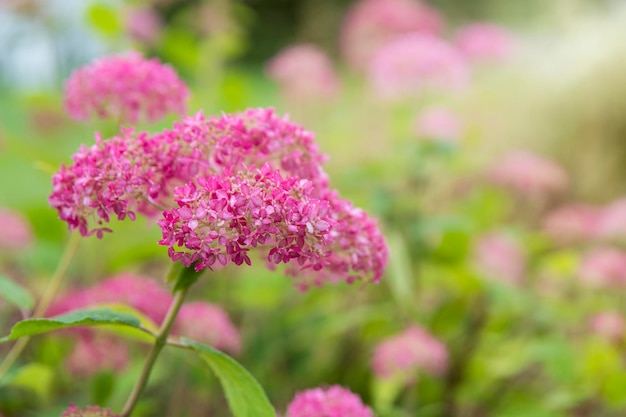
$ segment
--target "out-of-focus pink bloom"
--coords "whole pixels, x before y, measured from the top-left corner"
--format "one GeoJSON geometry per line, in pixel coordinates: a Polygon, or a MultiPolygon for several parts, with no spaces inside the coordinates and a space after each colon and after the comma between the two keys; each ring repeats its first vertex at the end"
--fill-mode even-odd
{"type": "Polygon", "coordinates": [[[160,35],[162,27],[161,19],[154,9],[147,7],[131,7],[126,10],[125,19],[125,29],[127,34],[136,41],[150,45],[155,43],[158,39],[160,35]]]}
{"type": "Polygon", "coordinates": [[[526,257],[523,248],[518,242],[508,235],[501,233],[490,233],[479,238],[477,244],[475,252],[475,260],[480,271],[490,278],[498,281],[502,281],[512,285],[518,285],[523,281],[526,263],[526,257]]]}
{"type": "Polygon", "coordinates": [[[473,62],[490,61],[500,61],[508,59],[513,52],[515,42],[514,37],[509,31],[502,27],[493,24],[483,23],[476,23],[460,28],[457,32],[456,37],[456,44],[459,49],[467,59],[473,62]]]}
{"type": "Polygon", "coordinates": [[[176,335],[187,337],[196,341],[210,345],[218,349],[238,353],[241,348],[241,343],[239,331],[232,323],[226,312],[219,306],[204,302],[191,302],[183,305],[180,310],[175,323],[172,333],[176,335]]]}
{"type": "Polygon", "coordinates": [[[33,240],[31,227],[26,218],[18,212],[5,208],[0,208],[0,250],[5,251],[17,251],[26,249],[31,245],[33,240]]]}
{"type": "Polygon", "coordinates": [[[173,299],[171,294],[151,278],[130,274],[121,274],[102,281],[92,287],[67,293],[51,305],[46,314],[48,316],[53,316],[81,308],[102,304],[118,303],[127,305],[137,310],[145,315],[158,325],[163,319],[173,299]]]}
{"type": "Polygon", "coordinates": [[[333,97],[337,94],[339,87],[339,82],[330,60],[323,50],[312,44],[302,44],[288,47],[270,60],[266,68],[269,77],[278,83],[284,96],[294,100],[307,100],[328,99],[333,97]]]}
{"type": "Polygon", "coordinates": [[[513,151],[497,160],[487,171],[488,180],[493,183],[512,190],[517,193],[524,196],[534,198],[540,198],[559,193],[564,191],[569,186],[569,181],[566,173],[562,168],[552,161],[528,151],[513,151]]]}
{"type": "Polygon", "coordinates": [[[111,410],[107,408],[102,408],[98,406],[88,406],[85,408],[78,408],[72,404],[71,406],[62,413],[61,417],[121,417],[117,414],[113,414],[111,410]]]}
{"type": "Polygon", "coordinates": [[[432,107],[421,112],[416,120],[414,128],[415,133],[421,137],[429,139],[442,140],[448,142],[455,142],[459,139],[461,131],[461,125],[457,115],[449,109],[441,107],[432,107]]]}
{"type": "Polygon", "coordinates": [[[397,99],[409,97],[431,90],[458,90],[467,84],[469,75],[465,60],[454,48],[443,40],[433,36],[413,33],[396,38],[378,49],[370,63],[368,70],[368,76],[371,84],[377,94],[386,99],[397,99]]]}
{"type": "Polygon", "coordinates": [[[80,334],[72,351],[66,359],[65,364],[72,375],[79,377],[89,377],[101,371],[121,372],[125,369],[129,361],[129,353],[127,344],[116,338],[104,335],[97,335],[92,332],[85,332],[80,334]]]}
{"type": "Polygon", "coordinates": [[[419,372],[425,372],[434,376],[442,376],[448,368],[448,353],[445,345],[421,327],[417,325],[411,325],[405,330],[380,342],[376,347],[372,359],[372,369],[379,378],[401,377],[407,384],[414,382],[419,372]]]}
{"type": "Polygon", "coordinates": [[[185,112],[189,91],[171,67],[160,62],[156,59],[144,59],[139,53],[128,53],[124,55],[105,57],[75,71],[67,82],[65,92],[65,106],[71,116],[77,120],[86,120],[94,116],[101,118],[133,123],[143,118],[152,121],[158,120],[171,112],[181,114],[185,112]]]}
{"type": "Polygon", "coordinates": [[[617,342],[623,341],[626,334],[626,322],[623,316],[619,313],[612,311],[606,311],[595,314],[590,318],[589,325],[592,332],[610,341],[617,342]]]}
{"type": "Polygon", "coordinates": [[[365,69],[377,50],[384,44],[401,35],[414,32],[436,35],[440,33],[443,26],[443,20],[438,12],[423,2],[407,0],[361,0],[352,6],[349,10],[344,21],[341,33],[341,48],[346,61],[355,69],[365,69]]]}
{"type": "Polygon", "coordinates": [[[609,240],[622,240],[626,239],[626,198],[621,198],[607,205],[603,210],[599,227],[599,233],[602,238],[609,240]]]}
{"type": "Polygon", "coordinates": [[[593,241],[599,237],[604,216],[604,212],[601,208],[585,204],[571,204],[559,208],[554,211],[550,212],[544,220],[543,227],[546,233],[557,242],[566,243],[571,243],[588,242],[593,241]]]}
{"type": "Polygon", "coordinates": [[[288,406],[285,417],[374,417],[374,413],[370,408],[363,404],[359,396],[347,389],[337,385],[326,388],[316,388],[307,390],[296,394],[294,398],[288,406]]]}
{"type": "Polygon", "coordinates": [[[590,251],[582,257],[579,273],[580,279],[584,282],[591,285],[599,287],[617,287],[621,288],[626,287],[626,252],[612,247],[601,247],[590,251]]]}

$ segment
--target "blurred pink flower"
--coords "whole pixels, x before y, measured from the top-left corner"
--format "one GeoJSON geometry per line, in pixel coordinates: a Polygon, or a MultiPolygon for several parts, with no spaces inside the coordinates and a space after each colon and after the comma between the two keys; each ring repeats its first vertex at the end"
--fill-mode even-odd
{"type": "Polygon", "coordinates": [[[307,100],[328,99],[333,97],[337,94],[339,87],[339,81],[336,75],[331,61],[324,51],[312,44],[300,44],[285,48],[269,61],[266,68],[269,77],[278,83],[284,96],[293,100],[307,100]]]}
{"type": "Polygon", "coordinates": [[[559,208],[549,213],[543,221],[543,228],[548,235],[556,241],[562,243],[572,243],[591,242],[598,238],[600,234],[604,215],[604,211],[599,207],[585,204],[571,204],[559,208]]]}
{"type": "Polygon", "coordinates": [[[622,241],[626,239],[626,198],[621,198],[607,205],[602,212],[599,228],[599,233],[602,238],[609,240],[615,240],[622,241]]]}
{"type": "Polygon", "coordinates": [[[26,249],[32,244],[33,238],[33,234],[29,222],[22,214],[7,208],[0,208],[0,225],[1,229],[0,236],[0,250],[5,251],[18,251],[26,249]]]}
{"type": "Polygon", "coordinates": [[[65,107],[75,120],[85,120],[94,116],[104,119],[111,119],[121,122],[136,122],[142,118],[152,121],[159,120],[171,112],[181,114],[185,112],[189,92],[186,86],[171,67],[160,62],[156,59],[145,59],[140,54],[132,52],[124,55],[105,57],[75,71],[67,82],[65,92],[65,107]]]}
{"type": "Polygon", "coordinates": [[[502,27],[493,24],[483,23],[474,23],[459,29],[456,34],[456,38],[455,42],[457,46],[467,59],[473,62],[490,61],[500,61],[505,60],[511,56],[513,52],[515,40],[511,32],[502,27]]]}
{"type": "Polygon", "coordinates": [[[377,345],[373,354],[371,366],[375,374],[381,378],[401,377],[408,384],[414,382],[420,372],[425,372],[434,376],[442,376],[448,369],[448,354],[446,346],[420,326],[412,325],[402,332],[383,340],[377,345]]]}
{"type": "Polygon", "coordinates": [[[133,39],[139,42],[150,45],[155,43],[159,38],[162,28],[162,22],[157,12],[152,8],[143,6],[145,7],[131,7],[125,10],[124,20],[126,33],[133,39]]]}
{"type": "Polygon", "coordinates": [[[238,329],[234,326],[225,310],[219,306],[204,302],[189,302],[182,306],[176,319],[172,334],[187,337],[196,341],[210,345],[218,349],[238,353],[241,348],[241,344],[240,335],[238,329]]]}
{"type": "Polygon", "coordinates": [[[467,84],[469,75],[466,64],[462,56],[450,45],[443,40],[433,36],[414,33],[398,37],[379,48],[370,63],[368,70],[368,76],[373,89],[383,99],[398,99],[410,97],[431,90],[458,90],[467,84]]]}
{"type": "Polygon", "coordinates": [[[455,142],[459,139],[461,131],[461,125],[457,115],[449,109],[442,107],[433,107],[423,110],[419,115],[415,122],[414,129],[415,133],[421,137],[429,139],[442,140],[448,142],[455,142]]]}
{"type": "Polygon", "coordinates": [[[346,61],[355,69],[365,69],[377,50],[384,44],[394,39],[399,35],[416,32],[435,35],[440,33],[443,26],[443,20],[439,13],[424,2],[407,0],[361,0],[353,5],[349,10],[345,18],[341,32],[341,48],[346,61]]]}
{"type": "Polygon", "coordinates": [[[626,287],[626,252],[612,247],[602,247],[591,250],[583,256],[579,269],[579,276],[582,281],[593,286],[600,287],[617,287],[621,288],[626,287]]]}
{"type": "Polygon", "coordinates": [[[317,388],[311,389],[297,393],[294,398],[288,406],[285,417],[374,417],[374,413],[370,408],[363,404],[359,396],[353,393],[349,390],[337,385],[326,388],[317,388]]]}
{"type": "Polygon", "coordinates": [[[72,351],[66,359],[65,364],[71,374],[76,377],[82,378],[91,376],[101,371],[120,372],[124,370],[128,364],[129,360],[129,353],[127,344],[117,338],[110,336],[97,334],[94,332],[83,332],[78,337],[72,351]]]}
{"type": "Polygon", "coordinates": [[[487,171],[487,179],[495,184],[512,190],[524,196],[534,198],[540,198],[559,193],[567,189],[569,182],[566,172],[559,166],[550,160],[529,151],[513,151],[499,158],[487,171]]]}
{"type": "Polygon", "coordinates": [[[113,414],[110,409],[106,408],[102,408],[98,406],[88,406],[85,408],[78,408],[72,404],[72,405],[61,414],[61,417],[121,417],[117,414],[113,414]]]}
{"type": "Polygon", "coordinates": [[[617,342],[623,341],[626,334],[626,322],[622,314],[614,311],[604,311],[594,315],[590,318],[589,325],[592,332],[610,341],[617,342]]]}
{"type": "Polygon", "coordinates": [[[479,238],[475,250],[475,260],[480,271],[488,277],[498,281],[505,282],[511,285],[519,285],[523,281],[526,264],[526,257],[522,246],[515,239],[503,233],[490,233],[479,238]]]}
{"type": "Polygon", "coordinates": [[[90,307],[95,305],[116,303],[128,305],[142,313],[152,320],[158,326],[164,318],[173,298],[169,291],[150,278],[131,274],[120,274],[99,282],[93,287],[70,292],[54,302],[47,311],[46,316],[53,316],[77,309],[90,307]]]}

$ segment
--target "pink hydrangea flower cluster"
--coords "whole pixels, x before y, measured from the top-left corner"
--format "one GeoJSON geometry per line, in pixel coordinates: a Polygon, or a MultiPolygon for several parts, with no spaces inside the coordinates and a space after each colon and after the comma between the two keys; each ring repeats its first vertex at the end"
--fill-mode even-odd
{"type": "Polygon", "coordinates": [[[322,167],[326,157],[319,152],[312,133],[267,109],[250,109],[242,113],[205,119],[201,114],[186,118],[172,129],[153,135],[124,130],[121,135],[105,141],[97,137],[95,146],[81,148],[75,156],[73,165],[62,168],[53,178],[53,192],[48,200],[71,229],[77,229],[84,235],[95,234],[99,237],[111,230],[103,225],[113,217],[134,219],[137,213],[150,216],[163,211],[163,217],[159,222],[164,234],[160,244],[168,246],[169,256],[199,270],[232,262],[238,265],[252,263],[247,251],[258,246],[265,247],[268,264],[289,263],[299,265],[289,270],[296,276],[299,270],[318,271],[325,267],[326,278],[352,280],[366,277],[378,282],[387,261],[387,246],[374,220],[330,189],[327,176],[322,167]]]}
{"type": "Polygon", "coordinates": [[[591,250],[583,256],[579,269],[579,274],[580,278],[583,282],[596,287],[615,288],[622,288],[626,287],[626,252],[617,248],[609,247],[599,247],[591,250]]]}
{"type": "Polygon", "coordinates": [[[577,243],[596,240],[600,235],[603,212],[602,208],[586,204],[575,203],[560,207],[550,212],[543,221],[543,228],[547,235],[560,243],[577,243]]]}
{"type": "Polygon", "coordinates": [[[136,41],[150,45],[154,44],[161,35],[163,24],[157,12],[152,8],[148,6],[142,6],[138,7],[130,7],[125,10],[124,22],[125,30],[128,36],[136,41]]]}
{"type": "Polygon", "coordinates": [[[323,50],[313,44],[300,44],[285,48],[269,61],[266,68],[267,73],[271,79],[278,83],[284,96],[292,100],[309,100],[328,99],[334,97],[339,89],[339,80],[335,73],[332,62],[323,50]]]}
{"type": "Polygon", "coordinates": [[[218,349],[236,353],[240,352],[241,348],[241,337],[238,329],[234,326],[229,317],[222,307],[217,305],[205,302],[190,302],[184,304],[179,311],[176,321],[172,330],[172,334],[184,336],[199,342],[210,345],[218,349]]]}
{"type": "Polygon", "coordinates": [[[448,368],[448,354],[446,346],[420,326],[412,325],[403,331],[380,342],[375,349],[372,359],[372,368],[375,374],[381,378],[397,377],[409,384],[415,381],[419,372],[425,372],[434,376],[442,376],[448,368]]]}
{"type": "Polygon", "coordinates": [[[415,32],[434,35],[440,33],[443,27],[442,15],[422,1],[402,0],[361,0],[353,5],[349,10],[344,21],[341,32],[341,50],[348,63],[355,69],[365,69],[370,62],[376,50],[386,43],[401,35],[415,32]]]}
{"type": "Polygon", "coordinates": [[[156,59],[144,59],[139,53],[128,53],[124,55],[105,57],[75,71],[67,82],[65,93],[65,106],[71,116],[77,120],[86,120],[94,116],[103,119],[111,119],[123,122],[136,122],[143,118],[153,121],[159,120],[171,112],[181,114],[185,112],[189,91],[171,67],[163,64],[156,59]]]}
{"type": "Polygon", "coordinates": [[[474,23],[459,29],[456,34],[455,41],[457,47],[466,58],[472,62],[493,61],[502,61],[508,59],[513,53],[515,41],[513,35],[506,29],[497,25],[486,23],[474,23]]]}
{"type": "Polygon", "coordinates": [[[6,208],[0,208],[0,226],[2,229],[2,233],[0,233],[0,250],[5,251],[17,251],[26,249],[32,244],[33,238],[33,233],[27,219],[21,214],[13,210],[6,208]]]}
{"type": "Polygon", "coordinates": [[[84,378],[92,376],[99,372],[104,370],[118,373],[124,371],[128,365],[130,356],[128,346],[115,337],[104,335],[96,334],[92,332],[82,332],[77,339],[75,344],[70,354],[66,357],[65,364],[68,371],[74,376],[84,378]]]}
{"type": "Polygon", "coordinates": [[[435,90],[453,91],[458,90],[466,86],[469,79],[469,72],[465,61],[458,51],[444,40],[433,36],[416,33],[412,33],[398,37],[379,48],[372,59],[368,68],[368,76],[373,89],[381,98],[393,100],[415,96],[426,91],[435,90]]]}
{"type": "Polygon", "coordinates": [[[85,408],[79,408],[72,404],[72,405],[61,414],[61,417],[119,417],[119,415],[113,413],[110,409],[106,408],[102,408],[98,406],[88,406],[85,408]]]}
{"type": "Polygon", "coordinates": [[[287,408],[285,417],[374,417],[374,413],[370,408],[363,404],[360,398],[349,390],[337,385],[326,388],[317,388],[311,389],[298,393],[290,403],[287,408]]]}
{"type": "Polygon", "coordinates": [[[569,185],[569,180],[565,171],[558,165],[552,161],[529,151],[514,151],[498,159],[487,171],[488,180],[495,184],[513,191],[523,196],[533,198],[544,198],[565,191],[569,185]]]}
{"type": "Polygon", "coordinates": [[[422,111],[418,116],[414,125],[414,132],[420,137],[428,139],[439,140],[453,143],[458,141],[461,133],[461,124],[458,115],[451,110],[444,107],[431,107],[422,111]]]}
{"type": "Polygon", "coordinates": [[[609,341],[618,343],[623,342],[626,335],[626,321],[623,315],[614,311],[604,311],[595,314],[590,318],[589,323],[590,330],[594,333],[604,338],[609,341]]]}
{"type": "Polygon", "coordinates": [[[487,276],[495,280],[505,282],[511,285],[519,285],[523,281],[526,264],[526,256],[522,246],[515,240],[511,236],[501,233],[494,232],[480,237],[477,243],[475,253],[475,260],[480,271],[487,276]]]}

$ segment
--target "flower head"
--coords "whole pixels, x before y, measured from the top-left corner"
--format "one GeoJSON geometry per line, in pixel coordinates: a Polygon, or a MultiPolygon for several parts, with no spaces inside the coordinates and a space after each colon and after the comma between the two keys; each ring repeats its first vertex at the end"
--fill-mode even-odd
{"type": "Polygon", "coordinates": [[[475,23],[459,29],[456,35],[456,44],[458,48],[468,60],[473,62],[488,61],[500,61],[509,58],[514,49],[514,39],[512,34],[504,28],[493,24],[483,23],[475,23]]]}
{"type": "Polygon", "coordinates": [[[601,247],[592,250],[585,254],[582,259],[579,270],[580,279],[587,284],[598,287],[617,288],[622,288],[626,286],[626,252],[612,247],[601,247]]]}
{"type": "Polygon", "coordinates": [[[335,385],[328,388],[317,388],[311,389],[298,393],[287,407],[285,417],[374,417],[373,411],[368,407],[363,404],[360,398],[349,390],[340,386],[335,385]]]}
{"type": "Polygon", "coordinates": [[[361,0],[353,5],[349,10],[344,21],[341,32],[341,48],[346,60],[355,69],[363,69],[367,67],[377,50],[384,44],[401,35],[415,32],[433,35],[438,35],[444,25],[441,15],[434,9],[424,2],[408,0],[361,0]]]}
{"type": "Polygon", "coordinates": [[[72,117],[77,120],[86,120],[93,116],[105,119],[114,119],[119,121],[136,122],[143,117],[153,122],[172,112],[180,114],[185,112],[186,102],[189,94],[187,88],[172,68],[154,59],[147,60],[137,53],[128,53],[124,55],[105,57],[75,71],[67,82],[65,93],[65,106],[72,117]]]}
{"type": "Polygon", "coordinates": [[[105,370],[118,373],[123,371],[127,367],[129,360],[129,353],[128,346],[116,338],[106,335],[101,335],[94,332],[82,332],[77,339],[72,351],[66,359],[65,365],[69,371],[73,376],[83,378],[91,376],[101,371],[105,370]]]}
{"type": "Polygon", "coordinates": [[[476,251],[475,255],[477,264],[481,272],[496,280],[506,282],[512,285],[516,285],[520,284],[523,278],[526,264],[526,258],[522,246],[510,236],[499,233],[491,233],[480,237],[477,243],[476,251]]]}
{"type": "Polygon", "coordinates": [[[543,227],[545,231],[551,238],[560,243],[574,243],[595,241],[601,234],[604,216],[604,211],[602,208],[585,204],[570,204],[556,209],[548,214],[543,222],[543,227]]]}
{"type": "Polygon", "coordinates": [[[229,351],[236,353],[240,351],[241,347],[241,343],[239,331],[233,324],[225,311],[220,306],[204,302],[189,302],[182,306],[177,317],[172,333],[176,335],[184,336],[199,342],[208,344],[218,349],[229,351]]]}
{"type": "Polygon", "coordinates": [[[589,326],[592,332],[610,341],[618,342],[623,341],[626,334],[626,322],[622,314],[614,311],[603,311],[592,316],[589,321],[589,326]]]}
{"type": "Polygon", "coordinates": [[[110,409],[106,408],[102,408],[98,406],[88,406],[84,409],[76,407],[73,404],[61,414],[61,417],[120,417],[116,414],[113,414],[110,409]]]}
{"type": "Polygon", "coordinates": [[[440,140],[450,142],[456,142],[459,138],[461,131],[461,127],[459,119],[457,115],[449,109],[442,107],[432,107],[425,110],[419,114],[414,126],[414,132],[421,137],[429,139],[440,140]]]}
{"type": "Polygon", "coordinates": [[[416,33],[412,33],[396,38],[379,48],[370,63],[368,70],[368,75],[373,88],[382,97],[388,99],[396,99],[410,97],[428,90],[458,90],[467,84],[469,74],[464,58],[450,45],[437,37],[416,33]]]}
{"type": "Polygon", "coordinates": [[[152,8],[144,6],[145,7],[131,7],[126,10],[124,22],[126,32],[129,37],[139,42],[145,43],[150,45],[155,43],[159,37],[163,25],[157,12],[152,8]]]}
{"type": "Polygon", "coordinates": [[[25,217],[18,212],[5,208],[0,208],[0,227],[2,227],[2,231],[0,234],[0,250],[7,251],[16,251],[28,248],[32,243],[33,235],[30,225],[25,217]]]}
{"type": "Polygon", "coordinates": [[[414,381],[418,373],[422,371],[435,376],[441,376],[448,368],[448,354],[445,345],[418,325],[412,325],[402,332],[384,340],[377,345],[372,358],[372,367],[376,375],[382,378],[400,377],[408,384],[414,381]]]}
{"type": "Polygon", "coordinates": [[[329,58],[320,48],[311,44],[292,45],[281,51],[268,62],[266,69],[269,77],[278,83],[284,95],[289,98],[296,100],[328,99],[336,95],[339,87],[339,82],[329,58]]]}
{"type": "Polygon", "coordinates": [[[495,184],[512,190],[520,195],[535,198],[545,197],[562,192],[568,187],[569,181],[566,173],[559,165],[548,159],[528,151],[514,151],[498,159],[488,170],[488,180],[495,184]]]}

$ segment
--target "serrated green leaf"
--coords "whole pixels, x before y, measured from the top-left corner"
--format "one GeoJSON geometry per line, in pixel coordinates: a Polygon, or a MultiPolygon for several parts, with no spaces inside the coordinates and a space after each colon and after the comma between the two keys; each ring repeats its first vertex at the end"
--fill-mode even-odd
{"type": "Polygon", "coordinates": [[[15,324],[11,330],[10,334],[0,339],[0,343],[17,339],[21,337],[30,336],[45,333],[50,331],[79,326],[110,325],[121,325],[141,329],[140,320],[128,313],[116,312],[110,309],[90,309],[86,310],[78,310],[65,314],[49,318],[39,318],[23,320],[15,324]]]}
{"type": "Polygon", "coordinates": [[[13,304],[23,310],[31,310],[34,305],[34,299],[29,292],[4,275],[0,275],[0,297],[13,304]]]}
{"type": "Polygon", "coordinates": [[[197,352],[204,361],[208,364],[219,379],[221,383],[231,410],[235,417],[275,417],[276,413],[273,407],[269,401],[263,389],[256,379],[244,368],[236,361],[227,355],[209,346],[201,344],[189,339],[181,338],[181,343],[186,347],[197,352]]]}

